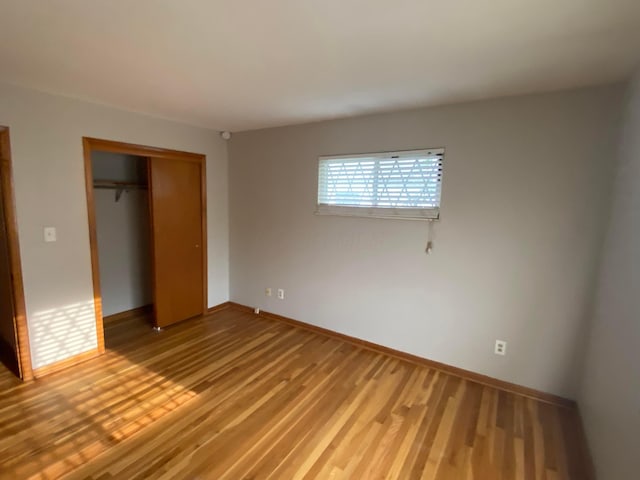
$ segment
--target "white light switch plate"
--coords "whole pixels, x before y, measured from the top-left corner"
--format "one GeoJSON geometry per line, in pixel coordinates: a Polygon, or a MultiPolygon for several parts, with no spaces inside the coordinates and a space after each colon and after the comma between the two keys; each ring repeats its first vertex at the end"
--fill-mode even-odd
{"type": "Polygon", "coordinates": [[[44,241],[47,242],[56,242],[57,238],[56,235],[56,231],[55,227],[45,227],[44,230],[44,241]]]}

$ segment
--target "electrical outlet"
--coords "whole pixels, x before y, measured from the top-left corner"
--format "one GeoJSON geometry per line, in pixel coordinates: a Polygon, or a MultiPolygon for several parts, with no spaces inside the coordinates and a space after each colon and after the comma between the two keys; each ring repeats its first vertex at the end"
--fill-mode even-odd
{"type": "Polygon", "coordinates": [[[278,289],[277,294],[278,299],[283,300],[284,298],[285,292],[284,294],[284,289],[278,289]]]}
{"type": "Polygon", "coordinates": [[[44,230],[44,241],[47,242],[55,242],[57,241],[56,228],[54,227],[45,227],[44,230]]]}
{"type": "Polygon", "coordinates": [[[270,287],[266,287],[268,288],[265,288],[265,296],[270,297],[272,296],[272,289],[270,287]]]}
{"type": "Polygon", "coordinates": [[[507,342],[502,340],[496,340],[495,345],[494,353],[497,355],[506,355],[507,342]]]}

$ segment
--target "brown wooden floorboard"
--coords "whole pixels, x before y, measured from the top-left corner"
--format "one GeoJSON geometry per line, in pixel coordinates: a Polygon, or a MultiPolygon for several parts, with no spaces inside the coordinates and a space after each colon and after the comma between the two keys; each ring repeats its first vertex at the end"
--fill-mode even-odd
{"type": "Polygon", "coordinates": [[[575,410],[533,400],[353,345],[345,341],[231,309],[180,324],[156,334],[142,318],[110,323],[106,331],[107,352],[104,356],[24,385],[4,369],[0,370],[0,478],[147,479],[367,479],[500,480],[588,479],[578,443],[580,429],[575,410]]]}

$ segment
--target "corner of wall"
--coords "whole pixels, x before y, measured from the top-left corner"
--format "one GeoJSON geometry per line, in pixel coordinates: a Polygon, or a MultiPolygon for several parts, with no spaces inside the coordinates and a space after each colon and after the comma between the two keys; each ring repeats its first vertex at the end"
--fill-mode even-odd
{"type": "Polygon", "coordinates": [[[638,410],[640,403],[640,378],[637,374],[638,362],[637,353],[640,349],[640,303],[633,278],[640,269],[640,257],[636,243],[640,236],[640,224],[638,217],[640,204],[640,69],[629,84],[623,121],[615,160],[617,164],[606,236],[602,246],[590,322],[588,323],[578,400],[594,464],[600,478],[611,480],[624,480],[635,477],[640,469],[640,458],[636,455],[637,433],[640,428],[640,416],[638,410]]]}

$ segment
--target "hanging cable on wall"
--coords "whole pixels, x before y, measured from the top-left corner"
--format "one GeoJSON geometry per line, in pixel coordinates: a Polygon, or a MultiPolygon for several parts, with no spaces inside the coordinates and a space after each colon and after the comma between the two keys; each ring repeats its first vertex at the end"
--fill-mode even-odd
{"type": "Polygon", "coordinates": [[[435,219],[430,219],[427,223],[427,240],[425,248],[425,252],[427,255],[431,254],[433,249],[434,223],[435,219]]]}

